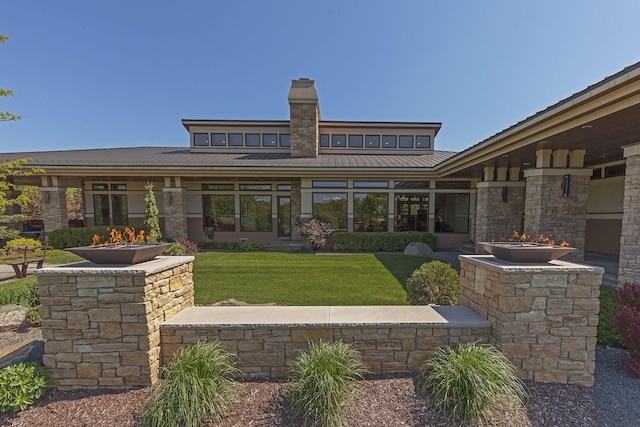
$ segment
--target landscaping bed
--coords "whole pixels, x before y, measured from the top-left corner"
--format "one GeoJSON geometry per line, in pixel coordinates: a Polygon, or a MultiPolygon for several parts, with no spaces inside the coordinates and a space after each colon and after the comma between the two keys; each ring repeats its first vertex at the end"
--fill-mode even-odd
{"type": "MultiPolygon", "coordinates": [[[[49,392],[34,406],[16,415],[0,415],[0,426],[26,426],[39,425],[72,427],[77,426],[138,426],[141,412],[141,402],[149,395],[150,387],[137,390],[113,393],[81,390],[62,392],[49,392]]],[[[363,380],[364,396],[361,404],[346,412],[347,423],[352,426],[433,426],[452,427],[456,425],[430,409],[430,402],[419,396],[416,390],[416,377],[401,377],[363,380]]],[[[516,425],[520,427],[559,425],[567,427],[577,426],[586,427],[599,425],[595,417],[596,412],[592,399],[592,390],[586,387],[551,384],[528,384],[530,394],[525,408],[498,407],[494,412],[496,426],[510,427],[516,425]]],[[[240,401],[236,411],[216,425],[224,427],[241,426],[296,426],[287,418],[284,406],[284,399],[289,385],[279,382],[246,382],[241,384],[240,401]]]]}

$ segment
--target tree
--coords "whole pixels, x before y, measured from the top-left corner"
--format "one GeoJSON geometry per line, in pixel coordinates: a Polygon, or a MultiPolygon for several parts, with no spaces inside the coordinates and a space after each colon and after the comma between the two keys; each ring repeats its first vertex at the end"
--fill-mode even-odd
{"type": "MultiPolygon", "coordinates": [[[[26,217],[21,213],[13,213],[7,214],[7,208],[14,206],[25,206],[28,202],[28,197],[23,193],[19,192],[18,196],[11,198],[10,194],[13,190],[17,190],[16,186],[10,179],[11,177],[22,176],[28,176],[34,173],[44,173],[43,169],[35,168],[24,168],[30,159],[19,159],[0,163],[0,223],[13,223],[21,221],[26,217]]],[[[0,225],[0,238],[15,238],[19,234],[19,230],[13,230],[4,225],[0,225]]]]}
{"type": "Polygon", "coordinates": [[[153,183],[148,182],[145,186],[147,193],[145,197],[145,218],[144,223],[148,230],[148,240],[151,242],[159,242],[162,238],[158,216],[159,212],[153,190],[153,183]]]}
{"type": "Polygon", "coordinates": [[[66,200],[68,216],[69,220],[84,220],[83,196],[83,192],[82,188],[68,188],[66,192],[66,200]]]}
{"type": "MultiPolygon", "coordinates": [[[[4,112],[0,111],[0,121],[14,121],[18,120],[22,117],[4,110],[4,112]]],[[[4,97],[15,96],[12,90],[0,88],[0,97],[4,97]]],[[[4,44],[11,37],[7,35],[0,34],[0,44],[4,44]]]]}

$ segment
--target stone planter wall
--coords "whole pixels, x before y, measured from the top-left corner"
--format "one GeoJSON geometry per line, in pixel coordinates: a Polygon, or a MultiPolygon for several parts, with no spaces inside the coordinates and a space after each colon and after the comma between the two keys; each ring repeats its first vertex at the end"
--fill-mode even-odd
{"type": "Polygon", "coordinates": [[[541,264],[521,265],[500,261],[489,255],[460,256],[461,272],[461,304],[468,307],[491,322],[490,342],[506,355],[518,368],[521,378],[538,382],[550,382],[591,386],[594,382],[596,340],[599,306],[599,293],[603,272],[602,268],[560,261],[541,264]]]}
{"type": "Polygon", "coordinates": [[[300,350],[308,349],[309,342],[342,342],[353,343],[355,349],[359,351],[369,370],[375,374],[394,374],[418,371],[425,360],[431,356],[438,347],[464,342],[488,342],[489,322],[464,307],[399,306],[395,307],[253,307],[191,307],[161,325],[162,357],[163,366],[168,363],[179,348],[199,341],[218,342],[227,350],[238,357],[238,367],[246,378],[283,378],[288,376],[290,362],[298,356],[300,350]]]}
{"type": "Polygon", "coordinates": [[[52,379],[53,387],[59,389],[90,388],[123,388],[152,385],[157,379],[160,362],[160,324],[185,308],[193,305],[192,257],[159,257],[152,261],[124,267],[99,266],[88,261],[59,267],[44,268],[37,271],[42,306],[40,311],[43,337],[45,341],[44,363],[52,379]]]}

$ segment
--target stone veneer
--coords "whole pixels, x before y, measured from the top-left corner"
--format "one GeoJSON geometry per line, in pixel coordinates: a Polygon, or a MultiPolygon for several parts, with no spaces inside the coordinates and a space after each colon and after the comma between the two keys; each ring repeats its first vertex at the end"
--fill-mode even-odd
{"type": "Polygon", "coordinates": [[[290,108],[290,149],[292,157],[317,157],[319,144],[319,125],[320,115],[318,98],[315,87],[315,81],[308,79],[302,78],[293,81],[288,97],[290,108]]]}
{"type": "Polygon", "coordinates": [[[60,187],[41,187],[41,191],[43,199],[42,209],[43,215],[43,221],[46,231],[50,231],[56,229],[68,227],[68,219],[66,201],[66,188],[60,187]]]}
{"type": "Polygon", "coordinates": [[[490,342],[506,355],[518,368],[521,378],[538,382],[551,382],[592,386],[594,382],[596,337],[599,307],[599,295],[603,272],[602,268],[561,261],[554,261],[544,264],[523,265],[500,261],[489,255],[460,256],[461,274],[461,305],[467,306],[491,322],[490,342]]]}
{"type": "Polygon", "coordinates": [[[296,241],[302,240],[302,236],[300,228],[297,224],[301,217],[301,182],[299,178],[295,180],[291,180],[291,240],[296,241]]]}
{"type": "Polygon", "coordinates": [[[87,261],[58,267],[47,267],[36,271],[39,283],[41,306],[40,312],[43,337],[45,341],[44,363],[51,377],[53,387],[62,390],[78,388],[123,388],[152,385],[157,379],[160,365],[160,324],[185,308],[193,305],[193,291],[192,268],[194,257],[158,257],[154,260],[129,266],[100,266],[87,261]]]}
{"type": "Polygon", "coordinates": [[[170,238],[176,241],[183,239],[187,239],[188,234],[187,229],[187,221],[186,198],[187,191],[185,188],[165,187],[163,190],[164,227],[166,231],[166,237],[170,238]]]}
{"type": "Polygon", "coordinates": [[[485,253],[477,242],[486,242],[509,237],[513,235],[514,230],[521,232],[523,228],[523,221],[525,197],[525,187],[524,182],[482,182],[477,184],[477,202],[475,236],[476,244],[476,253],[485,253]],[[506,188],[506,200],[503,200],[503,188],[506,188]]]}
{"type": "Polygon", "coordinates": [[[578,249],[564,258],[579,261],[584,259],[588,186],[589,179],[592,173],[590,169],[562,170],[552,168],[525,170],[526,185],[524,232],[537,235],[541,234],[558,239],[563,239],[578,249]],[[571,175],[569,194],[565,198],[562,194],[563,180],[566,174],[571,175]]]}
{"type": "Polygon", "coordinates": [[[631,283],[640,283],[640,223],[638,213],[640,210],[640,143],[624,146],[624,154],[626,161],[623,208],[623,214],[620,247],[618,278],[618,284],[622,285],[627,281],[631,283]]]}
{"type": "Polygon", "coordinates": [[[419,370],[421,365],[439,347],[461,342],[487,342],[489,323],[465,307],[396,306],[392,307],[272,307],[193,307],[185,310],[175,317],[161,325],[162,360],[165,365],[179,348],[200,341],[217,341],[228,351],[238,356],[238,367],[246,378],[282,378],[289,374],[289,363],[303,350],[308,348],[310,342],[324,341],[329,342],[341,341],[353,344],[360,353],[369,370],[375,374],[405,373],[419,370]]]}

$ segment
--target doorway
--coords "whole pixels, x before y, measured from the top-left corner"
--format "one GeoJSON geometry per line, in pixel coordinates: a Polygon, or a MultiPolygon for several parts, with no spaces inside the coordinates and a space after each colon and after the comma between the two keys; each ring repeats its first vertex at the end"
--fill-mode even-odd
{"type": "Polygon", "coordinates": [[[278,196],[278,238],[291,238],[291,196],[278,196]]]}

